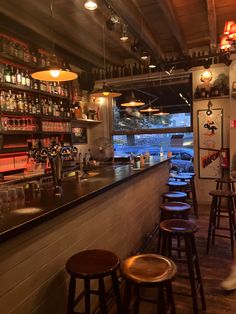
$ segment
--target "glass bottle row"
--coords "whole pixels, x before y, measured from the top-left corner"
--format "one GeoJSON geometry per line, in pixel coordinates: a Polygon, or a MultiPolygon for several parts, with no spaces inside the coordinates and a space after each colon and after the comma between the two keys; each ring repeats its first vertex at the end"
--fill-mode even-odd
{"type": "Polygon", "coordinates": [[[66,84],[58,83],[60,82],[52,82],[38,81],[33,79],[30,75],[28,70],[27,69],[21,68],[6,64],[0,64],[0,81],[3,82],[13,84],[21,87],[25,87],[37,90],[39,90],[53,94],[58,95],[65,97],[68,97],[68,89],[66,84]]]}

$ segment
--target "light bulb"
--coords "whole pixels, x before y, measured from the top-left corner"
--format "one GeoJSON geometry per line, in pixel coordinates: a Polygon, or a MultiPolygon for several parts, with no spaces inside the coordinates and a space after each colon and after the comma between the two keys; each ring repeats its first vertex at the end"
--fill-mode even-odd
{"type": "Polygon", "coordinates": [[[60,70],[50,70],[50,75],[54,78],[55,78],[59,77],[60,73],[60,70]]]}
{"type": "Polygon", "coordinates": [[[104,97],[105,96],[109,96],[109,92],[107,91],[108,92],[104,91],[103,92],[104,97]]]}
{"type": "Polygon", "coordinates": [[[95,1],[89,0],[85,2],[84,7],[89,10],[93,10],[97,9],[97,3],[95,1]]]}

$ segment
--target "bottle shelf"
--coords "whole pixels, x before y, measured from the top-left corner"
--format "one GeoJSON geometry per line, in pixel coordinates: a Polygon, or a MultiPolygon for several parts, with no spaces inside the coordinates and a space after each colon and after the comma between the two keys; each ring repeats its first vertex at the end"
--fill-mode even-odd
{"type": "MultiPolygon", "coordinates": [[[[216,96],[204,98],[194,98],[193,101],[202,101],[206,100],[219,99],[225,99],[229,98],[229,95],[224,95],[222,96],[216,96]]],[[[236,94],[235,95],[236,97],[236,94]]]]}
{"type": "Polygon", "coordinates": [[[0,154],[6,154],[20,152],[26,152],[28,151],[28,147],[26,146],[21,146],[23,147],[18,147],[4,148],[0,149],[0,154]]]}
{"type": "Polygon", "coordinates": [[[40,114],[36,114],[24,112],[24,113],[19,112],[7,111],[2,111],[4,110],[0,111],[1,113],[1,115],[6,116],[28,116],[37,117],[41,117],[41,115],[40,114]]]}
{"type": "Polygon", "coordinates": [[[70,118],[64,117],[58,117],[47,115],[42,115],[41,118],[43,120],[58,121],[70,121],[70,118]]]}
{"type": "Polygon", "coordinates": [[[103,121],[98,120],[86,119],[73,119],[70,121],[74,124],[97,124],[101,123],[103,121]]]}
{"type": "Polygon", "coordinates": [[[38,69],[39,67],[39,66],[30,62],[26,62],[23,60],[17,57],[13,56],[10,55],[4,52],[0,52],[0,58],[2,58],[6,60],[7,62],[7,60],[20,65],[31,68],[32,69],[38,69]]]}
{"type": "Polygon", "coordinates": [[[38,89],[34,89],[20,85],[18,85],[10,83],[4,82],[0,82],[0,87],[9,90],[15,90],[22,91],[26,92],[35,93],[39,95],[52,97],[54,98],[58,98],[64,100],[69,100],[69,97],[62,96],[57,94],[51,93],[44,91],[42,91],[38,89]]]}

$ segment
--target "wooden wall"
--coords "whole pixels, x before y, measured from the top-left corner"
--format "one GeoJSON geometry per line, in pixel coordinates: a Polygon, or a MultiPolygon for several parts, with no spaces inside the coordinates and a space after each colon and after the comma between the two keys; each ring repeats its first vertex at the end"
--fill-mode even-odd
{"type": "Polygon", "coordinates": [[[158,221],[159,217],[158,205],[160,201],[160,194],[166,190],[166,183],[168,176],[168,162],[132,179],[77,207],[66,212],[55,218],[0,245],[0,313],[24,314],[28,313],[47,314],[51,313],[64,314],[67,298],[68,276],[65,270],[65,263],[69,257],[79,251],[89,248],[102,248],[114,251],[121,259],[130,255],[138,249],[143,242],[144,236],[150,232],[158,221]]]}

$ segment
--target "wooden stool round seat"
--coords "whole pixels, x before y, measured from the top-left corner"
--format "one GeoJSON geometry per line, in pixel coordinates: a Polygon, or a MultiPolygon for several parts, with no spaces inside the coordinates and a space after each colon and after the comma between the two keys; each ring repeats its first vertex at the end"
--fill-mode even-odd
{"type": "Polygon", "coordinates": [[[170,191],[162,194],[162,200],[164,204],[167,199],[168,202],[175,201],[185,201],[186,197],[187,199],[187,194],[185,192],[175,191],[170,191]]]}
{"type": "Polygon", "coordinates": [[[187,219],[188,217],[188,212],[190,211],[191,207],[188,203],[180,202],[169,202],[161,205],[160,204],[161,214],[161,221],[168,218],[180,218],[187,219]]]}
{"type": "Polygon", "coordinates": [[[91,306],[90,301],[90,295],[94,294],[99,296],[100,310],[101,313],[107,313],[106,296],[104,278],[111,275],[113,289],[115,293],[118,311],[118,313],[122,313],[121,301],[119,289],[119,285],[117,275],[117,271],[120,265],[120,261],[118,257],[113,253],[109,251],[97,249],[92,250],[88,250],[82,251],[76,254],[69,258],[66,264],[66,270],[71,275],[69,287],[68,302],[67,314],[75,313],[73,308],[78,304],[80,300],[84,297],[85,303],[85,314],[90,313],[91,306]],[[84,290],[78,295],[80,296],[75,297],[76,287],[76,278],[84,280],[84,290]],[[97,291],[90,289],[90,279],[98,279],[98,289],[97,291]]]}
{"type": "Polygon", "coordinates": [[[207,246],[207,253],[209,252],[210,244],[214,245],[215,241],[215,237],[229,238],[231,242],[231,248],[232,256],[234,256],[234,244],[236,236],[235,208],[235,204],[236,194],[233,190],[225,190],[218,189],[209,192],[212,197],[211,209],[209,219],[208,231],[207,246]],[[224,224],[222,227],[222,221],[226,219],[228,220],[228,228],[224,224]],[[224,205],[223,199],[227,200],[224,205]],[[229,235],[226,234],[227,231],[229,231],[229,235]]]}
{"type": "Polygon", "coordinates": [[[180,277],[184,278],[189,279],[190,284],[191,288],[191,293],[193,305],[193,313],[196,314],[198,313],[198,294],[200,294],[202,306],[202,309],[205,310],[206,306],[205,297],[203,287],[196,246],[194,233],[198,230],[197,225],[190,221],[185,220],[181,219],[172,219],[168,220],[165,220],[160,223],[160,243],[159,252],[163,255],[167,256],[177,263],[179,262],[181,265],[186,264],[188,273],[186,275],[186,270],[179,273],[180,277]],[[184,243],[182,246],[182,241],[184,243]]]}
{"type": "Polygon", "coordinates": [[[183,189],[187,187],[188,183],[180,181],[170,181],[166,184],[168,185],[170,189],[175,190],[179,190],[183,189]]]}
{"type": "Polygon", "coordinates": [[[175,180],[176,180],[187,181],[185,180],[190,181],[192,178],[192,176],[184,175],[178,175],[174,176],[175,180]]]}
{"type": "Polygon", "coordinates": [[[129,313],[131,301],[131,289],[134,288],[135,299],[133,304],[134,308],[134,313],[139,313],[139,304],[141,300],[147,301],[154,302],[158,304],[158,314],[175,313],[175,306],[173,296],[172,287],[171,283],[174,278],[176,274],[176,266],[174,262],[167,257],[156,254],[142,254],[140,255],[132,256],[123,261],[120,268],[122,277],[126,279],[125,294],[125,301],[124,303],[125,313],[129,313]],[[159,289],[158,300],[148,300],[140,296],[140,286],[151,287],[158,287],[159,289]],[[166,292],[166,297],[168,304],[168,310],[165,300],[165,290],[166,292]]]}
{"type": "Polygon", "coordinates": [[[194,177],[196,174],[193,172],[181,172],[177,175],[179,176],[183,176],[181,175],[185,176],[189,176],[194,177]]]}

